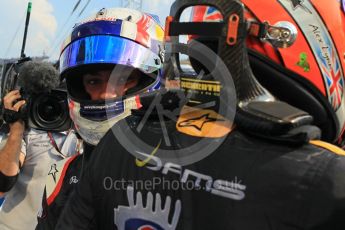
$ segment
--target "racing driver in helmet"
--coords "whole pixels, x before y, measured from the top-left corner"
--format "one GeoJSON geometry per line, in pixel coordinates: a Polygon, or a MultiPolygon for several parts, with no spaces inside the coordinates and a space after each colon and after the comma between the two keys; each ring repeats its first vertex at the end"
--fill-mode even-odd
{"type": "Polygon", "coordinates": [[[94,147],[113,124],[131,114],[131,109],[137,109],[141,107],[139,95],[156,90],[160,87],[163,45],[162,44],[164,31],[156,16],[130,9],[120,8],[104,8],[75,26],[65,42],[60,57],[60,69],[61,77],[66,80],[68,94],[70,114],[78,133],[84,141],[84,148],[83,153],[52,166],[48,176],[42,202],[42,208],[38,215],[38,224],[36,229],[54,229],[58,219],[74,187],[81,179],[84,168],[88,161],[94,147]]]}

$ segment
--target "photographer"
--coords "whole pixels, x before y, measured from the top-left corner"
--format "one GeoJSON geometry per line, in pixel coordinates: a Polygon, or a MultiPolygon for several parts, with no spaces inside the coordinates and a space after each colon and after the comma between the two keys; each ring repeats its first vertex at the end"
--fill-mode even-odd
{"type": "MultiPolygon", "coordinates": [[[[0,151],[0,184],[1,182],[0,191],[1,193],[10,191],[15,183],[17,179],[20,167],[23,163],[25,158],[25,154],[20,152],[22,141],[23,135],[25,128],[25,123],[21,120],[19,120],[9,124],[10,130],[5,146],[0,151]]],[[[4,108],[9,110],[18,112],[21,106],[25,104],[25,100],[21,100],[15,103],[13,102],[21,97],[19,90],[14,90],[9,93],[4,97],[3,102],[4,108]]]]}
{"type": "MultiPolygon", "coordinates": [[[[9,126],[9,133],[6,142],[0,152],[0,189],[2,196],[5,192],[6,198],[0,210],[0,230],[11,230],[34,229],[36,222],[36,217],[41,201],[42,193],[46,176],[55,173],[54,168],[49,168],[52,163],[63,159],[77,153],[79,150],[80,143],[72,129],[62,132],[50,132],[34,129],[31,127],[26,128],[27,122],[20,110],[27,104],[29,99],[22,100],[23,96],[19,90],[12,90],[3,97],[4,119],[9,126]]],[[[27,62],[23,68],[21,73],[22,77],[32,78],[28,72],[38,76],[37,80],[44,74],[49,75],[53,72],[40,73],[49,65],[50,70],[55,69],[49,64],[45,63],[39,64],[32,62],[27,62]],[[26,72],[26,76],[23,72],[26,72]]],[[[58,82],[54,86],[58,85],[59,81],[58,74],[49,78],[57,78],[53,81],[58,82]]]]}

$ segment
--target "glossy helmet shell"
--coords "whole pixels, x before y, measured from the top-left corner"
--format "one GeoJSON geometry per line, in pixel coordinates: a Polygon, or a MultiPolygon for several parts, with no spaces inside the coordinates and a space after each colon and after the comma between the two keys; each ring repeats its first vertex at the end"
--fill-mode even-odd
{"type": "Polygon", "coordinates": [[[269,42],[265,42],[254,37],[249,37],[247,44],[251,51],[251,63],[255,74],[259,81],[276,96],[285,101],[310,113],[314,117],[314,121],[322,130],[324,140],[341,143],[345,125],[344,80],[345,58],[345,15],[342,7],[338,1],[325,1],[321,0],[303,1],[267,0],[262,1],[242,0],[246,7],[246,20],[251,21],[266,22],[270,25],[281,25],[287,22],[297,28],[297,38],[291,46],[284,48],[276,47],[269,42]]]}

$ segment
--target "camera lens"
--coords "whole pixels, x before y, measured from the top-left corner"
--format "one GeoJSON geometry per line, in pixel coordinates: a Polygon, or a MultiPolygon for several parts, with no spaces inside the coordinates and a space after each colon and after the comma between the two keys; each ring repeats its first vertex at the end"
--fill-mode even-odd
{"type": "Polygon", "coordinates": [[[45,94],[38,95],[31,98],[31,102],[32,106],[31,105],[30,113],[29,126],[37,129],[53,131],[52,130],[58,131],[66,130],[70,128],[71,122],[69,118],[69,113],[67,99],[67,95],[65,92],[57,91],[53,91],[53,92],[45,94]]]}
{"type": "Polygon", "coordinates": [[[60,103],[54,98],[46,98],[46,99],[41,101],[37,108],[38,114],[39,117],[44,121],[49,122],[53,122],[60,118],[62,113],[62,108],[60,103]]]}

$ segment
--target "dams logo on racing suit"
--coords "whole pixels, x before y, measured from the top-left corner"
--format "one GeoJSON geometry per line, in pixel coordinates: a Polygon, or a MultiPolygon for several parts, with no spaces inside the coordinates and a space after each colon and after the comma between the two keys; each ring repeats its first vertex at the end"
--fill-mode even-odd
{"type": "Polygon", "coordinates": [[[174,212],[172,216],[171,222],[169,223],[170,212],[172,211],[171,202],[171,198],[167,196],[164,203],[161,197],[158,193],[154,197],[152,193],[148,192],[146,199],[146,205],[143,204],[143,197],[140,191],[136,193],[136,200],[134,200],[134,188],[128,185],[127,190],[127,195],[129,206],[120,206],[114,209],[114,222],[119,230],[175,230],[177,225],[181,210],[181,203],[179,199],[175,203],[174,212]],[[162,202],[164,207],[162,210],[162,202]]]}
{"type": "Polygon", "coordinates": [[[201,189],[214,195],[219,196],[230,199],[237,200],[242,200],[245,198],[245,194],[246,186],[241,184],[240,180],[230,181],[223,180],[219,179],[214,180],[211,176],[199,173],[188,169],[184,169],[182,166],[169,162],[163,164],[160,158],[151,154],[151,155],[139,152],[136,153],[142,155],[145,160],[144,161],[140,161],[136,158],[136,162],[143,162],[145,163],[137,166],[142,168],[144,164],[147,169],[154,171],[161,171],[162,175],[167,175],[171,173],[178,174],[180,177],[180,182],[182,183],[193,182],[195,188],[201,189]],[[201,184],[205,184],[203,188],[201,184]]]}

